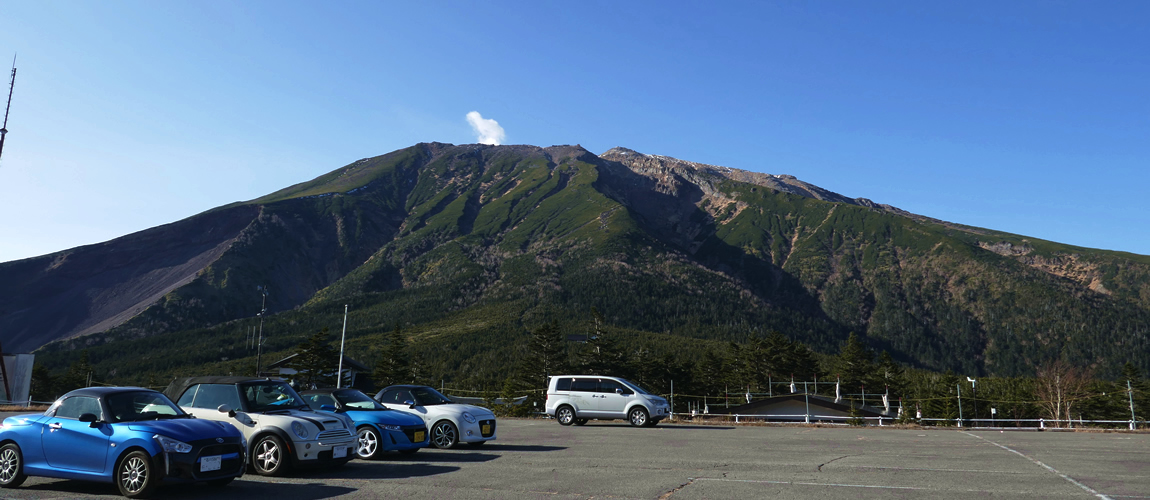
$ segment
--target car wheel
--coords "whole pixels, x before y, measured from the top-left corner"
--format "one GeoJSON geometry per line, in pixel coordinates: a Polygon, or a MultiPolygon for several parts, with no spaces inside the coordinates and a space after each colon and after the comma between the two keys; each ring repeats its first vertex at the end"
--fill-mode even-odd
{"type": "Polygon", "coordinates": [[[158,485],[157,471],[155,471],[150,456],[144,451],[133,451],[122,458],[116,468],[116,483],[122,495],[129,498],[143,498],[151,494],[158,485]]]}
{"type": "Polygon", "coordinates": [[[9,488],[13,488],[18,486],[24,482],[27,478],[23,471],[23,463],[21,451],[17,445],[12,442],[0,448],[0,487],[9,488]]]}
{"type": "Polygon", "coordinates": [[[411,455],[409,454],[414,454],[419,451],[419,448],[411,448],[413,449],[409,449],[399,450],[399,453],[404,454],[411,455]]]}
{"type": "Polygon", "coordinates": [[[253,465],[257,474],[267,476],[280,476],[285,475],[290,467],[288,461],[287,450],[281,439],[274,435],[265,435],[254,445],[252,456],[253,465]]]}
{"type": "Polygon", "coordinates": [[[583,418],[576,418],[573,423],[578,426],[580,426],[584,425],[588,423],[589,419],[583,418]]]}
{"type": "Polygon", "coordinates": [[[635,407],[629,412],[628,417],[632,426],[641,427],[648,425],[649,416],[647,411],[641,407],[635,407]]]}
{"type": "Polygon", "coordinates": [[[363,426],[358,430],[357,435],[358,440],[356,450],[356,455],[362,459],[374,459],[380,454],[381,448],[381,439],[379,434],[372,426],[363,426]]]}
{"type": "Polygon", "coordinates": [[[571,425],[576,419],[575,413],[572,407],[564,405],[558,408],[556,412],[556,417],[559,423],[564,426],[571,425]]]}
{"type": "Polygon", "coordinates": [[[449,449],[456,445],[458,441],[458,431],[455,425],[449,421],[445,420],[436,423],[431,432],[431,442],[434,447],[441,449],[449,449]]]}

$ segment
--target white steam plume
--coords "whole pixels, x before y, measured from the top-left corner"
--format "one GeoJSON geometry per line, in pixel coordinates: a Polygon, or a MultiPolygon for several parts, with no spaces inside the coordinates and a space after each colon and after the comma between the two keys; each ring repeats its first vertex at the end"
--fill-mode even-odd
{"type": "Polygon", "coordinates": [[[494,119],[484,119],[478,111],[473,111],[466,114],[467,120],[477,137],[477,142],[481,144],[500,145],[505,138],[505,131],[494,119]]]}

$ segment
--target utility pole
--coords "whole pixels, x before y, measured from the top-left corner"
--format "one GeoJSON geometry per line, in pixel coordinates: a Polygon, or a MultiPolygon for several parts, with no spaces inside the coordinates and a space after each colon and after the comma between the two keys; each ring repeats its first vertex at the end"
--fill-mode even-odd
{"type": "Polygon", "coordinates": [[[1132,417],[1130,425],[1130,430],[1136,430],[1136,417],[1134,407],[1132,386],[1130,381],[1128,378],[1128,394],[1131,413],[1132,417]]]}
{"type": "Polygon", "coordinates": [[[261,310],[258,315],[260,318],[260,322],[257,345],[257,354],[256,377],[259,377],[261,373],[262,349],[263,336],[262,335],[262,328],[266,311],[266,298],[268,294],[268,288],[262,285],[257,287],[257,291],[262,294],[261,310]]]}
{"type": "Polygon", "coordinates": [[[16,56],[14,53],[13,66],[11,72],[10,89],[5,112],[3,124],[0,128],[0,155],[2,155],[4,141],[7,131],[6,127],[14,88],[14,84],[16,73],[16,69],[15,64],[16,56]]]}
{"type": "Polygon", "coordinates": [[[340,355],[337,373],[337,389],[341,388],[342,376],[342,364],[344,353],[344,343],[346,335],[346,330],[348,309],[348,305],[345,304],[345,312],[343,326],[343,330],[341,336],[341,344],[340,355]]]}
{"type": "Polygon", "coordinates": [[[956,385],[957,390],[957,394],[958,406],[959,412],[958,427],[963,427],[962,422],[963,418],[962,414],[961,395],[961,385],[960,383],[956,385]]]}

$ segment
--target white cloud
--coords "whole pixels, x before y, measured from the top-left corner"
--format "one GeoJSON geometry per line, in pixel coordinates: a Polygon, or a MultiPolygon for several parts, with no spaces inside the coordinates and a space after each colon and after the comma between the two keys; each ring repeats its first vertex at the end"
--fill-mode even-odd
{"type": "Polygon", "coordinates": [[[478,111],[471,111],[466,116],[468,122],[471,126],[477,137],[477,142],[481,144],[500,145],[504,140],[506,135],[504,130],[494,119],[484,119],[478,111]]]}

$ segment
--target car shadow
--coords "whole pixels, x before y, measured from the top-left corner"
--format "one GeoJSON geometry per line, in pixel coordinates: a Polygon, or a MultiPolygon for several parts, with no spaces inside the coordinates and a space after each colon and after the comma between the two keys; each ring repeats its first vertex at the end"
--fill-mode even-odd
{"type": "Polygon", "coordinates": [[[483,453],[447,451],[424,451],[412,455],[390,454],[386,455],[382,460],[370,461],[358,461],[365,463],[414,462],[449,463],[474,463],[490,461],[500,457],[497,455],[483,453]]]}
{"type": "MultiPolygon", "coordinates": [[[[421,477],[425,477],[457,471],[461,467],[434,465],[425,463],[403,464],[390,463],[386,460],[378,461],[355,460],[343,466],[331,469],[302,469],[295,472],[292,477],[314,479],[395,479],[421,477]]],[[[429,460],[421,460],[422,463],[429,460]]]]}
{"type": "Polygon", "coordinates": [[[524,445],[496,444],[488,444],[483,447],[484,451],[529,452],[544,452],[565,450],[568,447],[558,446],[524,445]]]}
{"type": "MultiPolygon", "coordinates": [[[[214,487],[204,484],[188,484],[164,483],[154,493],[154,497],[171,498],[198,498],[229,499],[274,498],[298,500],[320,500],[355,493],[358,489],[340,486],[333,486],[320,483],[275,483],[251,481],[238,479],[225,487],[214,487]]],[[[19,490],[30,490],[50,494],[121,497],[118,488],[112,484],[70,480],[50,480],[52,481],[19,488],[19,490]]]]}

